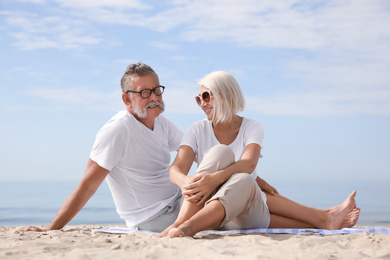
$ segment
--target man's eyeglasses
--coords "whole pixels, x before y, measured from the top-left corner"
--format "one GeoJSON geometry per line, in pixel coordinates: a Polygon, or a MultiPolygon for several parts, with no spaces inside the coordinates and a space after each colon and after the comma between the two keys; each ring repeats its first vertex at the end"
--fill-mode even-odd
{"type": "Polygon", "coordinates": [[[150,97],[153,91],[156,96],[159,96],[163,94],[165,87],[160,85],[161,86],[156,87],[152,89],[144,89],[140,91],[135,91],[129,90],[125,92],[127,93],[131,92],[132,93],[136,93],[140,95],[141,97],[145,99],[150,97]]]}
{"type": "Polygon", "coordinates": [[[200,94],[197,96],[195,96],[196,101],[199,106],[201,105],[201,99],[205,102],[209,102],[210,100],[210,96],[211,96],[209,92],[205,91],[207,92],[203,92],[200,96],[200,94]]]}

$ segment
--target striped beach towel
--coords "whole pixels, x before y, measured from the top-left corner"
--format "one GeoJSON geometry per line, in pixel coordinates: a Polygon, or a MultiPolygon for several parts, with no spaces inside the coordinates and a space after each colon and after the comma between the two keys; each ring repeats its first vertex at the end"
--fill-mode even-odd
{"type": "MultiPolygon", "coordinates": [[[[338,230],[311,229],[260,229],[238,230],[228,230],[224,231],[216,230],[208,230],[197,233],[200,234],[252,234],[256,233],[271,234],[285,234],[308,235],[318,235],[322,236],[331,235],[338,235],[360,233],[375,233],[390,234],[390,228],[380,227],[371,227],[367,228],[345,228],[338,230]]],[[[149,234],[157,234],[154,232],[137,230],[125,228],[117,227],[110,227],[108,228],[102,228],[93,230],[93,232],[99,232],[120,234],[135,233],[140,233],[138,232],[149,234]]]]}

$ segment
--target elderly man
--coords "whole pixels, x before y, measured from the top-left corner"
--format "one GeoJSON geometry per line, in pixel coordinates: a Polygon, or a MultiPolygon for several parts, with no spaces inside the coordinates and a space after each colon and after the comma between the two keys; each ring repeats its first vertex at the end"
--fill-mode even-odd
{"type": "MultiPolygon", "coordinates": [[[[62,205],[53,221],[46,230],[53,230],[62,228],[80,211],[106,178],[116,206],[117,211],[121,218],[125,220],[128,227],[143,230],[148,230],[159,232],[163,230],[174,222],[180,209],[181,199],[181,193],[179,188],[170,182],[169,175],[170,152],[178,150],[183,133],[174,124],[161,114],[164,110],[164,105],[162,97],[165,87],[160,85],[158,76],[151,67],[142,63],[129,65],[121,80],[122,99],[127,109],[120,112],[107,122],[98,133],[83,177],[76,189],[72,192],[62,205]]],[[[45,230],[35,227],[26,227],[24,231],[43,231],[45,230]]]]}

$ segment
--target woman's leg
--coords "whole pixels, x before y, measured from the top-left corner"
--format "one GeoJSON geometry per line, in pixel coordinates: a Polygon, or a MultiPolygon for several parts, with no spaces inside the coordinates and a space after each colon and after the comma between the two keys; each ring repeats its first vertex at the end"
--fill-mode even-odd
{"type": "Polygon", "coordinates": [[[159,234],[155,236],[160,237],[164,237],[168,235],[168,233],[171,229],[179,227],[180,225],[189,219],[205,206],[203,205],[198,205],[195,203],[190,202],[184,199],[181,206],[180,211],[177,218],[173,224],[168,227],[162,232],[159,234]]]}
{"type": "Polygon", "coordinates": [[[220,225],[225,216],[225,210],[223,204],[218,200],[213,200],[189,219],[178,226],[170,229],[168,232],[168,236],[171,238],[177,237],[192,236],[201,231],[206,230],[217,229],[220,225]]]}
{"type": "MultiPolygon", "coordinates": [[[[216,145],[207,152],[204,157],[195,174],[200,173],[212,173],[225,168],[232,164],[235,160],[233,151],[225,145],[216,145]]],[[[174,223],[157,236],[162,237],[166,236],[171,229],[178,227],[193,216],[205,206],[203,205],[198,205],[195,203],[190,202],[184,199],[179,213],[178,217],[174,223]]]]}
{"type": "Polygon", "coordinates": [[[270,221],[269,228],[317,228],[310,224],[297,220],[290,218],[285,217],[270,213],[270,221]]]}
{"type": "Polygon", "coordinates": [[[297,228],[310,227],[326,229],[338,229],[355,225],[358,219],[360,211],[356,206],[355,199],[356,191],[353,191],[344,202],[336,206],[326,210],[313,208],[305,206],[290,200],[278,194],[270,195],[266,193],[267,197],[267,202],[271,215],[270,228],[297,228]]]}
{"type": "Polygon", "coordinates": [[[203,208],[192,217],[180,225],[176,228],[172,228],[168,233],[168,237],[173,237],[192,236],[198,232],[208,229],[216,229],[221,227],[228,230],[235,229],[241,229],[264,228],[268,227],[270,219],[270,215],[267,207],[261,197],[261,192],[254,179],[248,173],[238,173],[231,176],[229,179],[206,204],[203,208]]]}
{"type": "MultiPolygon", "coordinates": [[[[270,223],[269,228],[319,228],[310,224],[294,219],[281,216],[274,214],[270,213],[271,219],[270,223]]],[[[355,226],[358,220],[360,213],[360,209],[358,208],[354,208],[344,219],[339,228],[340,229],[345,228],[349,228],[355,226]]]]}

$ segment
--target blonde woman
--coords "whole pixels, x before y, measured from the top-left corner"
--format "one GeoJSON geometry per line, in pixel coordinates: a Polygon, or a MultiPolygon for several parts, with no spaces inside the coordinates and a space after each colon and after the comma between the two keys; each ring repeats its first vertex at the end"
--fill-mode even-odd
{"type": "Polygon", "coordinates": [[[355,198],[356,192],[352,192],[343,203],[326,210],[311,208],[292,201],[280,195],[276,192],[272,194],[264,192],[259,188],[261,180],[257,175],[257,164],[260,157],[264,134],[262,126],[255,121],[236,114],[244,109],[244,100],[240,87],[234,77],[226,72],[218,71],[207,75],[199,81],[200,91],[196,99],[199,106],[206,113],[207,118],[192,125],[185,134],[176,158],[170,168],[170,180],[180,187],[184,196],[184,200],[178,217],[174,224],[169,227],[158,236],[174,237],[193,236],[199,231],[211,229],[240,229],[263,228],[303,228],[308,227],[328,229],[337,229],[354,226],[358,220],[360,209],[356,208],[355,198]],[[194,176],[187,176],[194,160],[198,161],[198,168],[194,176]]]}

